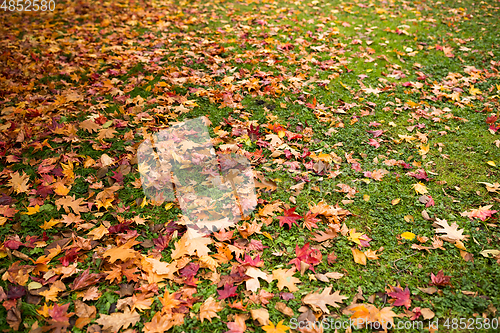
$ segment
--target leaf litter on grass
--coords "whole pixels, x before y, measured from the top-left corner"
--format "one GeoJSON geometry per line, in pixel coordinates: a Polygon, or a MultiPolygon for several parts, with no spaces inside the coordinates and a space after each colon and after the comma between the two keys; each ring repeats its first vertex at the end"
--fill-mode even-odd
{"type": "Polygon", "coordinates": [[[451,4],[394,2],[291,3],[278,1],[172,2],[60,2],[53,12],[13,12],[9,7],[0,14],[2,37],[1,73],[0,204],[2,279],[0,290],[2,328],[17,331],[122,331],[165,332],[171,329],[284,332],[293,329],[290,319],[295,316],[308,324],[332,315],[366,324],[378,322],[384,330],[396,320],[441,317],[497,317],[500,252],[498,227],[499,99],[499,71],[497,6],[492,2],[451,4]],[[208,129],[202,136],[205,144],[171,136],[173,128],[203,115],[208,129]],[[229,172],[237,159],[239,166],[240,174],[229,172]],[[36,308],[36,315],[26,310],[28,305],[36,308]],[[152,145],[165,140],[162,148],[152,145]]]}

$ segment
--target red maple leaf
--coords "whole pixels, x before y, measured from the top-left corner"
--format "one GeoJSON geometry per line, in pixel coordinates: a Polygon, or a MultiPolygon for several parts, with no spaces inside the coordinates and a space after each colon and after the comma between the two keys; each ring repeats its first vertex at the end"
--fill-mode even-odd
{"type": "Polygon", "coordinates": [[[78,257],[78,253],[80,250],[80,248],[73,247],[66,251],[64,256],[58,259],[62,264],[62,265],[66,267],[70,265],[69,264],[76,261],[78,257]]]}
{"type": "Polygon", "coordinates": [[[491,124],[495,123],[498,118],[497,114],[486,118],[486,122],[487,124],[491,124]]]}
{"type": "Polygon", "coordinates": [[[410,292],[408,287],[407,286],[404,290],[401,288],[388,286],[394,291],[386,293],[392,298],[394,299],[389,302],[393,302],[394,307],[395,306],[405,306],[408,310],[411,305],[410,292]]]}
{"type": "Polygon", "coordinates": [[[435,204],[434,200],[433,199],[430,195],[426,196],[430,199],[429,200],[426,204],[426,208],[431,207],[429,206],[434,206],[435,204]]]}
{"type": "Polygon", "coordinates": [[[48,314],[52,318],[47,321],[51,325],[43,328],[46,330],[52,329],[52,331],[57,333],[62,332],[66,332],[69,325],[70,327],[69,318],[75,313],[67,313],[68,308],[71,303],[69,303],[62,305],[55,304],[53,308],[48,310],[48,314]]]}
{"type": "Polygon", "coordinates": [[[161,235],[157,238],[152,240],[155,245],[155,249],[158,251],[162,251],[166,248],[167,248],[171,239],[172,235],[170,234],[169,234],[165,236],[161,235]]]}
{"type": "Polygon", "coordinates": [[[246,248],[251,251],[261,251],[265,248],[268,248],[268,246],[264,246],[262,243],[262,241],[258,240],[252,239],[248,244],[246,248]]]}
{"type": "Polygon", "coordinates": [[[101,278],[101,274],[89,273],[89,269],[86,269],[81,275],[76,278],[75,279],[73,283],[71,288],[72,290],[76,290],[81,289],[94,284],[98,282],[101,278]]]}
{"type": "Polygon", "coordinates": [[[449,285],[450,283],[451,276],[445,276],[443,270],[440,270],[435,276],[432,272],[431,275],[431,281],[430,285],[442,286],[449,285]]]}
{"type": "Polygon", "coordinates": [[[314,267],[320,263],[322,259],[322,255],[320,251],[316,249],[309,249],[309,243],[307,243],[300,249],[297,244],[295,249],[297,257],[289,262],[289,264],[295,264],[297,269],[300,270],[300,263],[301,261],[305,263],[309,264],[309,269],[314,272],[314,267]]]}
{"type": "Polygon", "coordinates": [[[298,225],[296,221],[297,220],[303,217],[295,213],[296,206],[295,208],[291,208],[284,211],[284,216],[278,216],[279,222],[280,227],[281,227],[285,224],[289,225],[288,226],[288,229],[291,229],[292,225],[293,224],[294,224],[298,225]]]}
{"type": "Polygon", "coordinates": [[[187,265],[179,271],[180,275],[185,278],[197,276],[196,275],[200,267],[198,264],[190,263],[187,265]]]}
{"type": "Polygon", "coordinates": [[[14,239],[11,239],[4,242],[4,246],[8,248],[9,249],[13,250],[17,250],[19,247],[24,245],[23,243],[19,241],[14,239]]]}
{"type": "Polygon", "coordinates": [[[245,258],[246,259],[242,260],[238,257],[235,259],[239,262],[244,265],[246,265],[256,267],[261,267],[264,265],[264,261],[260,259],[260,255],[257,255],[255,259],[252,259],[250,255],[245,254],[245,258]]]}
{"type": "Polygon", "coordinates": [[[236,293],[237,287],[238,286],[233,286],[229,284],[225,284],[223,290],[217,290],[217,291],[219,295],[218,299],[225,299],[231,297],[237,296],[238,294],[236,293]]]}
{"type": "Polygon", "coordinates": [[[425,170],[421,169],[417,169],[416,172],[408,172],[406,175],[416,178],[416,179],[429,181],[431,179],[429,179],[427,174],[425,170]]]}

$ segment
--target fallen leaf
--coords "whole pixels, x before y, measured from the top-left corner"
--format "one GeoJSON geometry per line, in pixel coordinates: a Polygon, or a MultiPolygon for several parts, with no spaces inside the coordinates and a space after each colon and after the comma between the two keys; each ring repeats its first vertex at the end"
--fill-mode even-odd
{"type": "Polygon", "coordinates": [[[261,326],[269,325],[270,321],[269,320],[269,313],[267,309],[263,308],[258,308],[260,309],[256,309],[250,310],[250,311],[252,318],[253,319],[258,321],[261,326]]]}
{"type": "Polygon", "coordinates": [[[141,318],[139,314],[135,311],[131,311],[127,307],[124,312],[115,312],[110,315],[100,314],[98,319],[96,319],[96,323],[102,326],[104,330],[111,330],[117,332],[122,329],[125,329],[136,324],[141,318]]]}
{"type": "Polygon", "coordinates": [[[328,314],[330,313],[326,305],[329,305],[335,307],[340,307],[337,303],[341,303],[349,297],[340,295],[340,291],[336,291],[331,295],[332,286],[325,288],[322,293],[311,293],[305,296],[302,300],[305,304],[311,305],[316,312],[318,308],[319,309],[328,314]]]}
{"type": "Polygon", "coordinates": [[[284,333],[288,331],[289,329],[289,327],[284,325],[282,319],[276,326],[271,322],[270,321],[269,325],[261,327],[266,333],[284,333]]]}

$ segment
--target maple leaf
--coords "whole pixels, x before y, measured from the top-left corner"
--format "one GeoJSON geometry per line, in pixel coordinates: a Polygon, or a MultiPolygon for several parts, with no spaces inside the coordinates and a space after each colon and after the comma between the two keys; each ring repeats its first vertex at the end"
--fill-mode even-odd
{"type": "Polygon", "coordinates": [[[298,225],[296,221],[298,219],[302,218],[303,217],[295,213],[296,206],[295,208],[291,208],[284,211],[284,216],[278,216],[279,222],[280,227],[281,227],[285,224],[289,225],[288,226],[288,229],[291,229],[292,225],[293,224],[294,224],[298,225]]]}
{"type": "Polygon", "coordinates": [[[87,119],[79,124],[80,129],[83,129],[89,132],[89,133],[96,132],[102,127],[94,121],[95,120],[87,119]]]}
{"type": "Polygon", "coordinates": [[[416,178],[416,179],[429,181],[431,179],[429,179],[427,174],[425,170],[423,169],[417,169],[416,172],[409,172],[405,174],[407,175],[416,178]]]}
{"type": "Polygon", "coordinates": [[[209,297],[200,307],[200,310],[199,317],[202,324],[205,318],[211,322],[212,318],[221,318],[216,314],[219,312],[223,309],[219,302],[216,301],[213,297],[209,297]]]}
{"type": "MultiPolygon", "coordinates": [[[[27,212],[23,212],[20,214],[33,215],[39,212],[40,211],[40,207],[37,203],[34,207],[27,207],[27,212]]],[[[51,220],[53,220],[52,218],[51,220]]]]}
{"type": "Polygon", "coordinates": [[[138,295],[132,295],[131,300],[131,309],[133,312],[136,308],[140,311],[144,311],[145,310],[150,309],[154,299],[150,297],[150,298],[145,297],[147,295],[142,293],[138,295]]]}
{"type": "Polygon", "coordinates": [[[433,227],[439,228],[434,231],[437,233],[442,233],[446,234],[439,237],[446,241],[451,242],[461,241],[466,239],[469,236],[463,235],[464,229],[458,229],[458,225],[454,221],[450,226],[447,221],[436,218],[436,222],[433,223],[433,227]]]}
{"type": "Polygon", "coordinates": [[[124,246],[119,246],[121,247],[117,247],[109,249],[104,252],[103,257],[109,257],[109,259],[110,263],[114,263],[115,261],[120,260],[125,262],[126,260],[134,258],[138,255],[138,252],[132,249],[128,248],[124,246]]]}
{"type": "Polygon", "coordinates": [[[96,321],[97,324],[102,325],[104,330],[111,330],[117,332],[122,329],[126,329],[127,327],[135,325],[141,318],[139,314],[135,310],[131,311],[127,306],[124,312],[115,312],[110,315],[100,314],[100,317],[96,321]]]}
{"type": "Polygon", "coordinates": [[[239,259],[241,258],[236,258],[237,261],[244,265],[247,265],[255,267],[260,267],[264,266],[264,262],[260,257],[260,255],[257,255],[253,260],[250,255],[245,254],[245,256],[244,260],[239,259]]]}
{"type": "Polygon", "coordinates": [[[109,233],[108,229],[103,225],[100,225],[99,227],[92,230],[86,235],[91,236],[93,240],[98,240],[102,238],[105,235],[109,233]]]}
{"type": "Polygon", "coordinates": [[[366,88],[366,87],[362,89],[366,94],[370,94],[372,93],[378,96],[379,93],[383,92],[383,91],[377,88],[374,88],[376,89],[370,87],[366,88]]]}
{"type": "Polygon", "coordinates": [[[443,270],[440,270],[435,276],[432,272],[431,275],[431,281],[430,285],[441,286],[450,285],[450,282],[451,276],[445,276],[443,270]]]}
{"type": "Polygon", "coordinates": [[[94,284],[98,282],[102,276],[100,275],[102,274],[89,273],[89,268],[86,269],[81,275],[76,278],[75,279],[71,287],[72,290],[76,290],[85,288],[86,287],[94,284]]]}
{"type": "Polygon", "coordinates": [[[274,293],[267,292],[266,290],[262,289],[261,288],[258,295],[260,303],[265,305],[270,303],[268,301],[274,297],[274,293]]]}
{"type": "Polygon", "coordinates": [[[304,217],[304,228],[305,226],[308,230],[312,230],[312,228],[318,228],[317,224],[316,223],[321,221],[322,220],[315,217],[319,214],[308,211],[304,217]]]}
{"type": "Polygon", "coordinates": [[[86,304],[78,299],[74,301],[75,305],[75,315],[79,317],[80,318],[94,318],[96,315],[96,307],[94,306],[90,306],[86,304]]]}
{"type": "Polygon", "coordinates": [[[405,306],[408,310],[411,305],[410,292],[408,287],[407,287],[403,290],[402,288],[389,286],[390,290],[392,290],[393,291],[387,293],[393,300],[389,301],[395,306],[405,306]]]}
{"type": "Polygon", "coordinates": [[[144,333],[163,333],[168,331],[174,326],[178,326],[184,324],[184,314],[180,313],[175,313],[159,311],[155,314],[150,322],[144,324],[144,333]]]}
{"type": "Polygon", "coordinates": [[[21,176],[17,170],[16,172],[11,174],[11,178],[8,183],[7,185],[11,187],[18,194],[27,192],[29,189],[28,183],[29,179],[29,175],[27,175],[23,170],[21,176]]]}
{"type": "Polygon", "coordinates": [[[102,129],[99,131],[98,140],[109,139],[113,138],[116,133],[117,133],[114,129],[110,128],[104,128],[106,129],[102,129]]]}
{"type": "Polygon", "coordinates": [[[311,235],[315,237],[310,239],[313,240],[317,242],[321,242],[325,241],[329,239],[333,239],[337,237],[340,230],[340,227],[336,224],[330,224],[328,229],[325,231],[319,231],[316,233],[311,235]]]}
{"type": "Polygon", "coordinates": [[[53,332],[59,332],[66,331],[66,328],[70,325],[69,318],[75,313],[66,313],[71,303],[68,303],[61,306],[56,304],[50,309],[48,311],[50,318],[47,322],[51,325],[46,328],[48,329],[53,329],[53,332]]]}
{"type": "Polygon", "coordinates": [[[375,148],[379,148],[380,147],[380,143],[376,140],[371,138],[371,139],[368,140],[368,144],[375,147],[375,148]]]}
{"type": "Polygon", "coordinates": [[[369,171],[364,172],[364,176],[370,178],[375,179],[373,180],[381,181],[384,176],[390,172],[384,169],[378,169],[371,172],[369,171]]]}
{"type": "Polygon", "coordinates": [[[272,271],[273,280],[278,280],[278,284],[277,285],[279,290],[281,291],[284,287],[288,288],[290,292],[294,292],[298,290],[298,288],[294,285],[301,282],[298,278],[292,277],[296,270],[294,269],[296,268],[292,268],[287,270],[283,269],[277,269],[272,271]]]}
{"type": "Polygon", "coordinates": [[[367,235],[357,232],[356,233],[356,229],[350,229],[348,239],[352,241],[357,244],[360,248],[363,247],[369,247],[370,245],[369,243],[371,240],[367,235]]]}
{"type": "Polygon", "coordinates": [[[412,186],[416,192],[420,194],[424,194],[428,193],[426,186],[423,183],[419,182],[419,183],[412,185],[412,186]]]}
{"type": "Polygon", "coordinates": [[[253,279],[250,279],[245,282],[246,284],[246,289],[255,292],[260,288],[260,283],[258,279],[259,278],[260,278],[268,282],[272,281],[268,275],[260,270],[260,269],[253,267],[248,267],[245,273],[247,275],[251,277],[253,279]]]}
{"type": "Polygon", "coordinates": [[[309,243],[307,243],[300,249],[297,244],[295,250],[297,257],[289,262],[289,264],[295,264],[297,269],[300,270],[300,263],[303,262],[309,264],[309,268],[314,272],[314,268],[313,266],[317,265],[321,262],[322,256],[320,251],[316,249],[309,249],[309,243]]]}
{"type": "Polygon", "coordinates": [[[490,217],[494,214],[498,212],[497,210],[491,210],[489,209],[493,206],[491,205],[486,205],[488,206],[483,206],[477,209],[474,209],[468,212],[463,212],[462,211],[461,216],[466,216],[470,218],[472,220],[473,218],[477,218],[483,221],[490,217]]]}
{"type": "Polygon", "coordinates": [[[381,324],[384,329],[385,332],[387,332],[387,328],[392,327],[394,327],[394,323],[393,318],[397,315],[392,311],[392,307],[385,307],[378,311],[376,315],[376,320],[381,324]]]}
{"type": "Polygon", "coordinates": [[[258,321],[260,325],[264,326],[265,325],[269,325],[270,321],[269,320],[269,313],[267,309],[265,308],[257,308],[259,309],[254,309],[250,310],[251,315],[253,320],[254,320],[258,321]]]}
{"type": "Polygon", "coordinates": [[[171,295],[167,289],[163,297],[159,297],[159,299],[162,305],[162,311],[167,311],[169,312],[180,305],[181,303],[177,298],[177,297],[176,293],[172,293],[171,295]]]}
{"type": "Polygon", "coordinates": [[[229,330],[224,333],[244,333],[246,330],[245,317],[242,315],[236,314],[234,320],[235,318],[234,322],[228,322],[226,325],[228,326],[229,330]]]}
{"type": "Polygon", "coordinates": [[[362,319],[362,322],[367,323],[376,321],[376,315],[378,312],[378,310],[374,305],[370,304],[354,304],[346,308],[346,311],[351,311],[353,312],[350,317],[350,320],[354,322],[355,323],[359,323],[358,319],[362,319]]]}
{"type": "Polygon", "coordinates": [[[290,328],[287,326],[283,324],[283,320],[281,320],[276,326],[271,322],[269,322],[269,325],[264,326],[260,327],[267,333],[283,333],[287,332],[290,328]]]}
{"type": "Polygon", "coordinates": [[[374,322],[379,322],[382,328],[387,332],[387,328],[394,326],[393,318],[397,315],[392,311],[392,307],[386,307],[380,310],[371,304],[354,304],[347,307],[344,311],[348,313],[353,312],[350,317],[350,320],[359,328],[374,322]]]}
{"type": "Polygon", "coordinates": [[[302,301],[306,304],[311,305],[316,312],[319,307],[323,312],[328,314],[330,313],[326,305],[329,305],[335,307],[340,307],[337,303],[341,303],[349,297],[341,295],[339,290],[331,294],[332,286],[325,288],[322,293],[311,293],[305,296],[302,301]]]}
{"type": "Polygon", "coordinates": [[[42,296],[44,296],[46,301],[57,301],[58,297],[58,294],[66,289],[66,286],[59,279],[59,281],[53,284],[50,288],[50,289],[38,293],[42,296]]]}
{"type": "Polygon", "coordinates": [[[80,215],[81,212],[87,212],[88,208],[84,206],[81,206],[84,199],[84,198],[75,199],[75,195],[71,196],[67,196],[63,198],[61,198],[55,201],[56,206],[58,210],[59,210],[62,206],[66,213],[70,213],[69,207],[70,208],[71,208],[75,214],[80,215]]]}
{"type": "Polygon", "coordinates": [[[262,208],[259,209],[259,215],[264,216],[270,216],[274,214],[276,211],[281,212],[283,208],[279,207],[283,204],[282,203],[281,201],[277,201],[266,205],[262,208]]]}
{"type": "Polygon", "coordinates": [[[231,240],[233,237],[234,230],[231,230],[226,232],[224,228],[216,232],[213,233],[213,234],[216,239],[221,242],[223,242],[227,240],[231,240]]]}
{"type": "Polygon", "coordinates": [[[232,286],[229,284],[225,284],[223,290],[217,290],[217,291],[219,295],[218,299],[225,299],[231,297],[238,296],[238,293],[236,293],[237,287],[238,286],[232,286]]]}

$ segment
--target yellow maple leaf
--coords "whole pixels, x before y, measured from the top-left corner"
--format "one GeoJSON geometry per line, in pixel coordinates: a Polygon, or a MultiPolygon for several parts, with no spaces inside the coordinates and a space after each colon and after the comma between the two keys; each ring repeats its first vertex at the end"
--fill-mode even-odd
{"type": "Polygon", "coordinates": [[[52,301],[56,302],[58,299],[58,295],[60,292],[64,290],[65,289],[59,288],[59,285],[53,284],[50,288],[49,290],[44,290],[46,291],[39,292],[39,295],[44,296],[46,301],[52,301]]]}
{"type": "Polygon", "coordinates": [[[33,207],[27,207],[27,212],[23,212],[22,214],[31,215],[33,215],[39,212],[40,208],[40,207],[38,204],[33,207]]]}
{"type": "Polygon", "coordinates": [[[363,233],[356,232],[356,229],[350,229],[348,239],[359,245],[361,245],[360,237],[363,236],[363,233]]]}
{"type": "MultiPolygon", "coordinates": [[[[98,199],[95,201],[97,208],[98,209],[100,209],[102,207],[106,208],[104,209],[113,208],[112,203],[115,199],[114,196],[110,196],[112,197],[105,197],[98,199]]],[[[141,207],[143,207],[142,205],[141,203],[141,207]]],[[[145,198],[144,201],[142,202],[145,202],[145,198]]]]}
{"type": "Polygon", "coordinates": [[[424,194],[428,193],[426,186],[422,183],[420,182],[416,184],[415,184],[412,186],[417,193],[420,194],[424,194]]]}
{"type": "Polygon", "coordinates": [[[72,179],[74,178],[74,174],[73,170],[74,168],[72,161],[69,161],[68,164],[61,163],[61,166],[63,170],[62,172],[67,178],[72,179]]]}
{"type": "Polygon", "coordinates": [[[477,95],[482,94],[481,90],[474,87],[474,85],[471,85],[469,91],[470,94],[474,96],[477,95]]]}
{"type": "Polygon", "coordinates": [[[40,315],[46,318],[50,317],[48,311],[52,309],[54,305],[48,306],[46,302],[41,308],[36,310],[40,315]]]}
{"type": "Polygon", "coordinates": [[[260,327],[267,333],[284,333],[290,329],[288,326],[284,325],[283,324],[283,320],[282,320],[275,326],[270,320],[269,325],[264,326],[260,327]]]}
{"type": "Polygon", "coordinates": [[[40,225],[40,228],[46,230],[51,229],[51,228],[61,222],[60,221],[60,220],[52,218],[51,217],[50,221],[45,221],[44,224],[40,225]]]}
{"type": "Polygon", "coordinates": [[[429,152],[430,146],[429,144],[425,145],[421,144],[419,147],[419,154],[421,155],[425,155],[429,152]]]}

